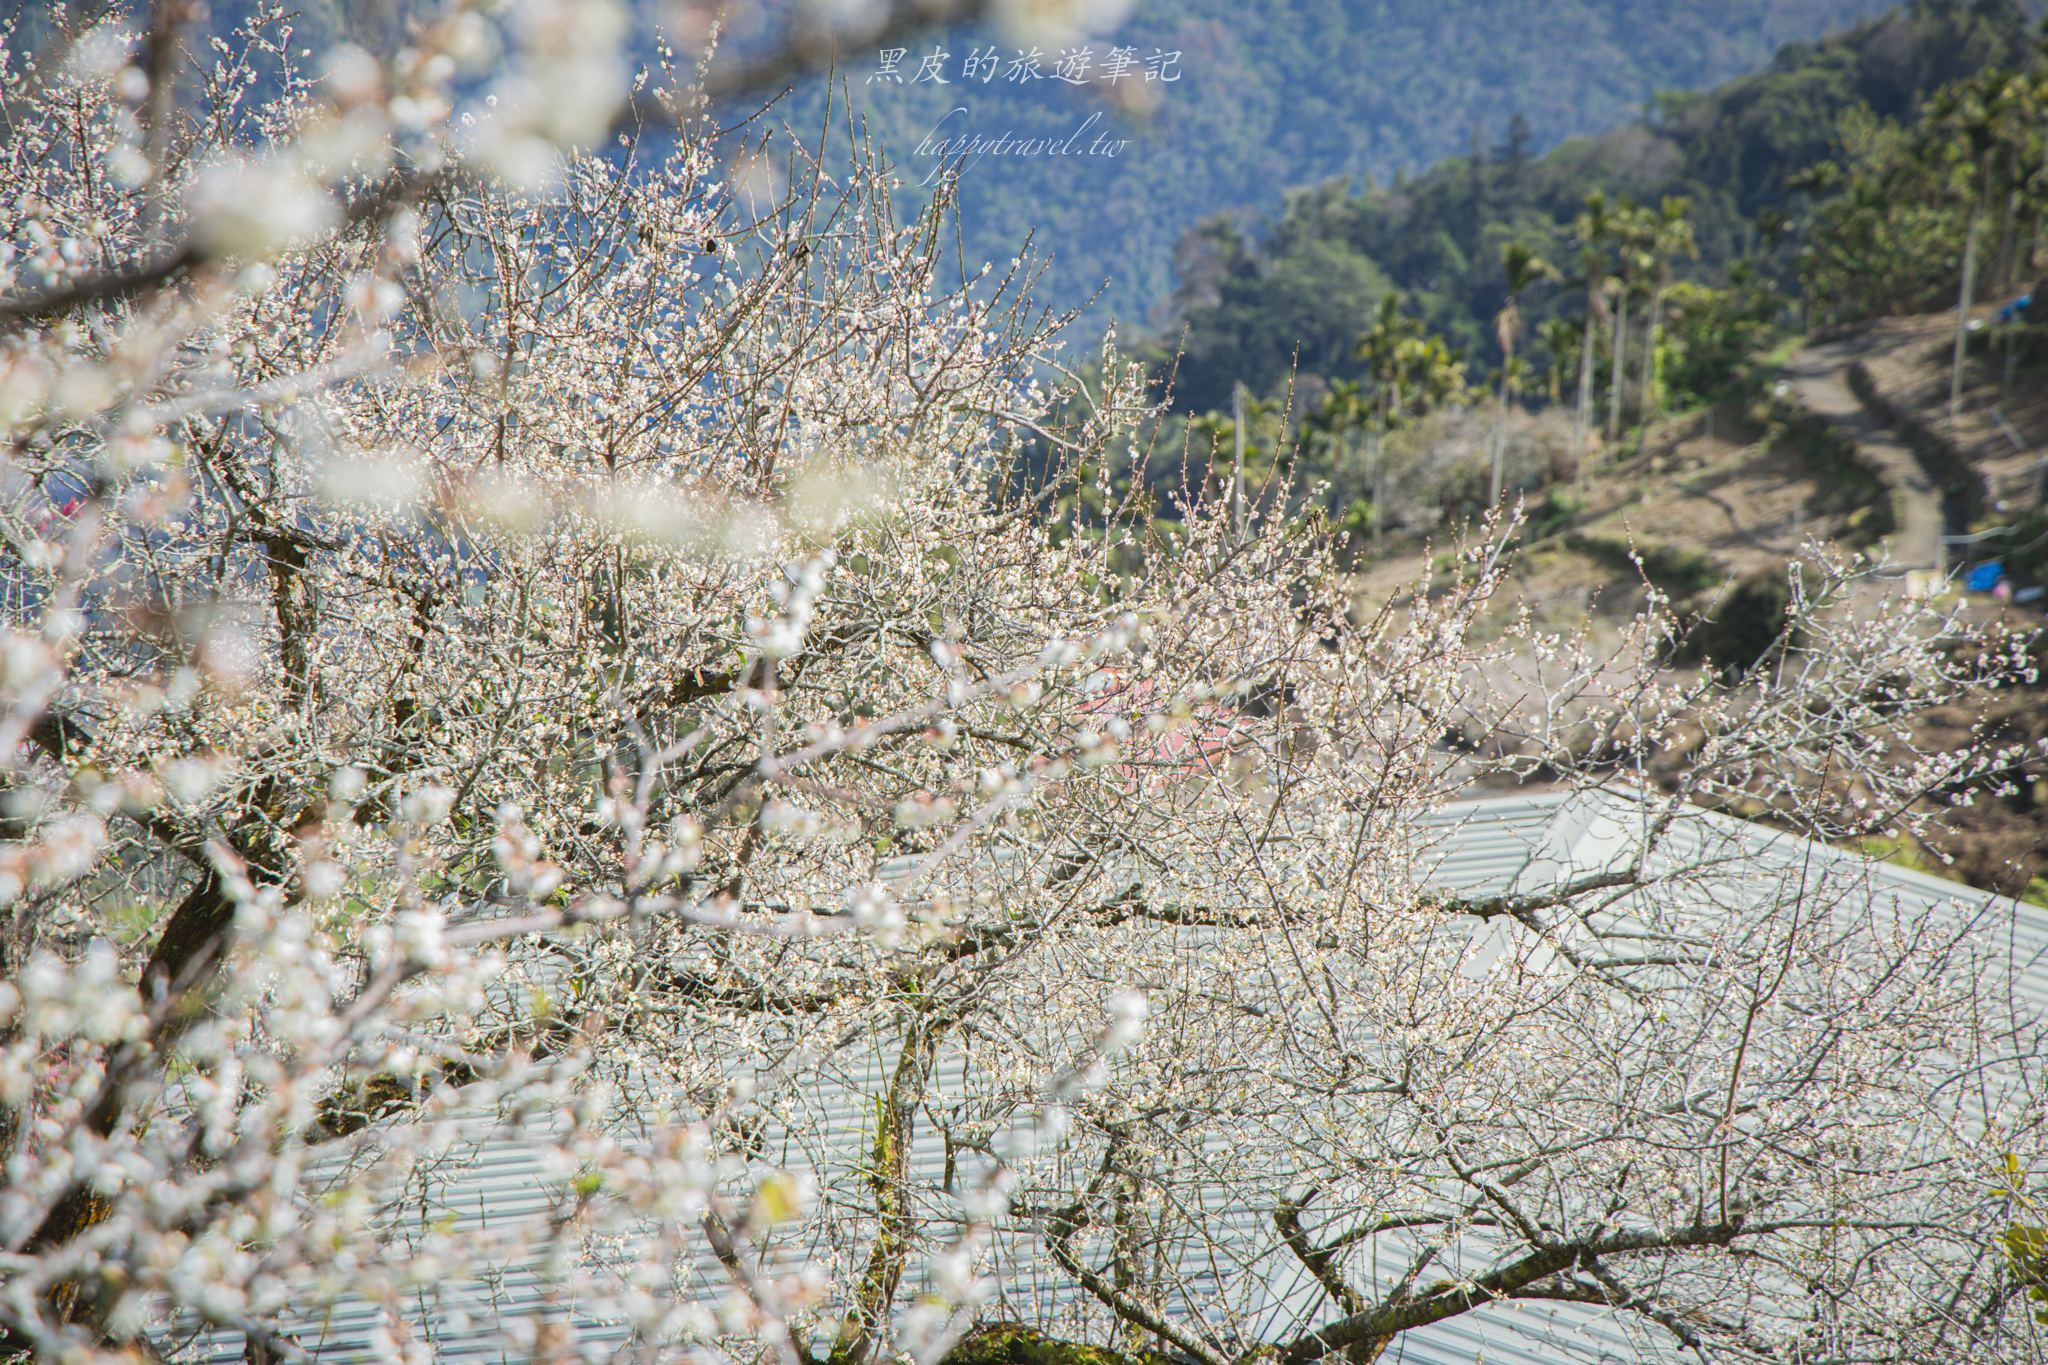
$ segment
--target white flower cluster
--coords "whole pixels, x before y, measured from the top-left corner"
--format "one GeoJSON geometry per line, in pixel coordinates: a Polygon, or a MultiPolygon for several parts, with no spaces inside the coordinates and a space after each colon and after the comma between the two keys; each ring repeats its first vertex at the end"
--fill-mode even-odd
{"type": "Polygon", "coordinates": [[[747,633],[765,659],[784,659],[801,652],[819,597],[836,562],[836,557],[829,551],[822,555],[788,566],[786,580],[769,585],[769,595],[779,609],[777,615],[752,617],[747,624],[747,633]]]}
{"type": "MultiPolygon", "coordinates": [[[[1817,556],[1802,574],[1780,677],[1737,680],[1669,671],[1661,606],[1618,645],[1481,624],[1504,573],[1504,525],[1396,609],[1369,610],[1314,528],[1234,515],[1198,494],[1156,535],[1134,502],[1122,512],[1010,496],[998,467],[1021,442],[1053,429],[1050,486],[1112,507],[1149,411],[1142,372],[1103,350],[1089,381],[1065,382],[1056,321],[1030,313],[1031,276],[948,275],[936,246],[947,207],[899,220],[886,165],[795,150],[779,183],[734,166],[664,47],[633,118],[665,116],[661,133],[600,154],[631,93],[625,8],[564,0],[450,1],[392,52],[342,49],[309,66],[283,12],[267,6],[158,91],[141,44],[112,22],[86,27],[73,61],[7,63],[11,156],[0,161],[0,1348],[84,1361],[231,1349],[309,1351],[328,1323],[388,1359],[430,1359],[453,1337],[517,1358],[633,1348],[658,1361],[777,1356],[932,1365],[964,1334],[1035,1301],[1091,1339],[1142,1342],[1211,1365],[1390,1349],[1364,1303],[1375,1266],[1410,1269],[1381,1311],[1463,1313],[1489,1294],[1592,1302],[1681,1326],[1727,1358],[2022,1359],[2023,1304],[1953,1312],[1962,1284],[1991,1284],[2012,1209],[1983,1173],[2042,1153],[2044,1081],[2032,1035],[1988,1007],[2010,983],[1969,916],[1886,922],[1870,893],[1756,857],[1748,844],[1675,831],[1686,800],[1739,803],[1831,841],[1911,832],[2026,756],[2005,743],[1934,744],[1908,722],[2020,671],[2023,645],[1920,605],[1862,600],[1863,568],[1817,556]],[[1563,888],[1455,896],[1431,885],[1445,829],[1432,813],[1462,782],[1535,775],[1584,795],[1611,794],[1617,772],[1667,781],[1602,843],[1613,866],[1552,859],[1563,888]],[[1328,1289],[1291,1335],[1257,1301],[1282,1257],[1328,1289]],[[1988,1060],[1968,1089],[2001,1126],[1995,1154],[1958,1112],[1945,1057],[1988,1060]]],[[[1072,4],[996,6],[1019,30],[1088,18],[1072,4]]]]}

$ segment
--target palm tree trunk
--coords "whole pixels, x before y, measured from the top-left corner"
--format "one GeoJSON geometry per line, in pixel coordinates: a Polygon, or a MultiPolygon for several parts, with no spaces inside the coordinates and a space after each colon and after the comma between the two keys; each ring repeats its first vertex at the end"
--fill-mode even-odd
{"type": "Polygon", "coordinates": [[[1375,555],[1380,551],[1382,526],[1385,518],[1385,505],[1383,440],[1385,426],[1384,415],[1377,418],[1369,446],[1369,461],[1371,469],[1372,497],[1372,544],[1375,555]]]}
{"type": "MultiPolygon", "coordinates": [[[[2033,273],[2038,266],[2042,242],[2042,218],[2040,209],[2037,202],[2032,211],[2032,235],[2026,263],[2027,283],[2030,289],[2034,282],[2033,273]]],[[[2048,125],[2044,125],[2043,136],[2044,157],[2040,175],[2048,178],[2048,125]]]]}
{"type": "Polygon", "coordinates": [[[2003,300],[2008,300],[2014,295],[2015,255],[2017,221],[2019,214],[2019,193],[2016,186],[2009,189],[2004,214],[1998,272],[1999,290],[2003,300]]]}
{"type": "Polygon", "coordinates": [[[1948,430],[1953,434],[1958,422],[1970,316],[1974,303],[1978,249],[1982,212],[1982,198],[1972,204],[1968,223],[1953,352],[1951,381],[1947,415],[1948,430]]]}
{"type": "Polygon", "coordinates": [[[1501,379],[1491,450],[1490,506],[1498,507],[1502,499],[1505,432],[1507,416],[1507,377],[1504,369],[1501,379]]]}
{"type": "Polygon", "coordinates": [[[1585,451],[1586,440],[1591,428],[1594,363],[1593,347],[1598,298],[1597,283],[1589,283],[1587,312],[1582,337],[1578,382],[1574,461],[1582,461],[1585,451]]]}
{"type": "Polygon", "coordinates": [[[1611,379],[1607,420],[1607,435],[1610,442],[1619,439],[1625,384],[1625,360],[1628,306],[1627,292],[1624,288],[1617,291],[1611,379]]]}
{"type": "Polygon", "coordinates": [[[1642,420],[1647,423],[1652,413],[1657,373],[1658,344],[1661,327],[1661,314],[1664,290],[1660,285],[1652,294],[1645,349],[1641,365],[1641,380],[1639,413],[1642,420]]]}

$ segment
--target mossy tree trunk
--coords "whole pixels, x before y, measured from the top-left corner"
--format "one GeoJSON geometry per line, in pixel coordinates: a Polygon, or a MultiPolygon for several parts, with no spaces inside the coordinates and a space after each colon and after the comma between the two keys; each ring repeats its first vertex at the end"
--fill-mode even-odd
{"type": "Polygon", "coordinates": [[[906,1030],[900,1054],[878,1111],[867,1177],[875,1199],[877,1232],[855,1292],[853,1306],[841,1325],[828,1357],[828,1365],[861,1365],[874,1358],[888,1324],[915,1233],[909,1194],[909,1167],[916,1111],[924,1098],[941,1028],[929,1018],[914,1017],[906,1030]]]}

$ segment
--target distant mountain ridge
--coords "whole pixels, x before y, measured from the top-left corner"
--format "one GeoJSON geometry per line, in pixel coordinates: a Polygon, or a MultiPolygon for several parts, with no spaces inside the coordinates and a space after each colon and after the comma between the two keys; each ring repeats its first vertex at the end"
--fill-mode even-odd
{"type": "MultiPolygon", "coordinates": [[[[1137,142],[1115,161],[1079,155],[987,158],[964,178],[963,219],[969,259],[1006,259],[1034,227],[1037,247],[1051,254],[1049,301],[1075,303],[1106,283],[1104,311],[1143,325],[1171,289],[1174,246],[1197,221],[1221,211],[1267,212],[1285,187],[1345,176],[1382,183],[1482,145],[1521,142],[1532,152],[1634,119],[1658,91],[1702,88],[1763,66],[1787,42],[1813,39],[1886,9],[1888,0],[1404,0],[1141,0],[1107,41],[1095,44],[1098,64],[1112,46],[1180,54],[1178,83],[1153,82],[1157,111],[1146,126],[1112,113],[1102,123],[1137,142]]],[[[1055,80],[964,82],[959,66],[975,49],[995,45],[1008,61],[1017,46],[986,29],[951,31],[911,45],[895,83],[878,75],[877,52],[849,52],[839,72],[855,107],[913,182],[931,168],[916,150],[951,108],[966,108],[951,126],[993,136],[1009,129],[1071,130],[1094,110],[1085,98],[1055,80]],[[951,85],[913,81],[921,57],[946,51],[951,85]]],[[[793,107],[815,104],[812,88],[793,107]]]]}
{"type": "MultiPolygon", "coordinates": [[[[1128,331],[1156,321],[1173,285],[1175,247],[1198,222],[1217,213],[1268,213],[1286,188],[1342,176],[1382,184],[1484,145],[1519,144],[1534,152],[1635,119],[1659,91],[1701,89],[1765,65],[1785,43],[1813,39],[1880,12],[1897,0],[1138,0],[1115,30],[1094,42],[1093,83],[1113,47],[1136,52],[1133,81],[1156,97],[1151,118],[1136,120],[1049,75],[1060,51],[1046,47],[1040,80],[1008,78],[1019,44],[987,23],[927,33],[909,41],[896,81],[882,76],[879,48],[849,44],[832,76],[904,175],[909,199],[937,161],[918,149],[955,107],[955,133],[1065,139],[1094,115],[1086,139],[1131,140],[1120,155],[988,155],[963,181],[963,244],[970,263],[1010,258],[1029,234],[1050,263],[1044,301],[1072,306],[1103,289],[1100,317],[1117,316],[1128,331]],[[976,49],[999,52],[1003,67],[986,83],[968,79],[960,68],[976,49]],[[1178,54],[1174,81],[1146,81],[1142,61],[1156,52],[1178,54]],[[922,60],[939,52],[950,84],[916,81],[922,60]]],[[[351,35],[382,51],[402,39],[405,25],[429,6],[421,0],[299,0],[288,7],[308,51],[351,35]]],[[[742,52],[810,0],[763,0],[735,7],[726,43],[742,52]]],[[[782,108],[798,135],[815,138],[826,81],[808,80],[782,108]]],[[[215,0],[209,23],[219,31],[251,13],[256,0],[215,0]]],[[[662,0],[622,0],[652,25],[664,15],[662,0]]],[[[863,0],[836,0],[850,12],[863,0]]]]}
{"type": "MultiPolygon", "coordinates": [[[[1844,114],[1863,107],[1886,119],[1908,119],[1937,87],[1987,66],[2011,65],[2026,52],[2038,6],[2015,0],[1917,0],[1820,42],[1788,45],[1766,68],[1703,91],[1661,95],[1650,115],[1566,141],[1540,156],[1495,145],[1454,157],[1397,185],[1360,189],[1338,181],[1299,184],[1269,196],[1266,215],[1248,225],[1214,216],[1179,244],[1171,305],[1153,327],[1158,364],[1176,371],[1176,404],[1192,412],[1226,407],[1232,382],[1269,392],[1291,374],[1356,379],[1361,369],[1351,345],[1381,296],[1392,289],[1482,372],[1499,358],[1493,323],[1505,294],[1500,247],[1514,240],[1567,269],[1574,261],[1573,219],[1594,188],[1655,206],[1663,196],[1684,196],[1701,258],[1685,272],[1715,279],[1738,258],[1755,257],[1775,279],[1788,280],[1808,202],[1786,184],[1789,177],[1834,156],[1844,114]],[[1759,243],[1757,217],[1765,209],[1786,215],[1790,231],[1774,248],[1759,243]]],[[[1573,291],[1544,287],[1524,307],[1531,322],[1578,307],[1573,291]]]]}

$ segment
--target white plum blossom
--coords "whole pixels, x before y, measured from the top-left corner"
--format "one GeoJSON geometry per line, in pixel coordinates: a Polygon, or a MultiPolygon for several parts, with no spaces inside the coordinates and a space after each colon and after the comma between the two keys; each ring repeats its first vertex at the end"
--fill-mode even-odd
{"type": "MultiPolygon", "coordinates": [[[[1026,451],[1057,495],[1130,481],[1153,406],[1143,371],[1104,345],[1077,381],[1062,319],[1033,309],[1033,266],[962,272],[942,252],[947,199],[905,215],[878,152],[827,162],[814,144],[725,126],[696,69],[614,3],[455,0],[422,9],[395,50],[315,53],[274,5],[203,36],[197,6],[165,5],[183,75],[161,90],[138,32],[100,17],[68,57],[5,62],[0,302],[0,1352],[63,1361],[310,1356],[344,1319],[381,1358],[426,1360],[462,1330],[508,1359],[600,1355],[618,1324],[646,1361],[933,1365],[1037,1300],[1073,1306],[1041,1345],[1218,1364],[1389,1359],[1403,1333],[1508,1299],[1579,1303],[1731,1361],[2033,1360],[2032,1324],[1999,1240],[2043,1165],[2044,1083],[2028,1024],[1997,1016],[1979,921],[1890,922],[1725,848],[1679,838],[1676,811],[1710,803],[1837,845],[1918,830],[2028,761],[1986,726],[1935,746],[1909,725],[2030,667],[2023,640],[1869,588],[1869,567],[1816,550],[1797,566],[1781,669],[1745,678],[1673,670],[1662,603],[1616,641],[1486,624],[1515,527],[1488,525],[1444,575],[1387,606],[1360,600],[1315,522],[1188,495],[1169,510],[1016,494],[992,474],[1026,451]],[[1482,779],[1639,798],[1634,857],[1554,886],[1457,896],[1424,876],[1444,804],[1482,779]],[[1248,1309],[1231,1258],[1247,1224],[1301,1284],[1301,1321],[1248,1309]],[[1997,1113],[1967,1118],[1945,1057],[2012,1081],[1997,1113]],[[1744,892],[1705,926],[1681,919],[1679,890],[1720,885],[1733,861],[1744,892]],[[524,1212],[500,1218],[471,1183],[509,1168],[524,1212]]],[[[1101,32],[1128,7],[1019,0],[992,8],[1016,35],[1101,32]]]]}

